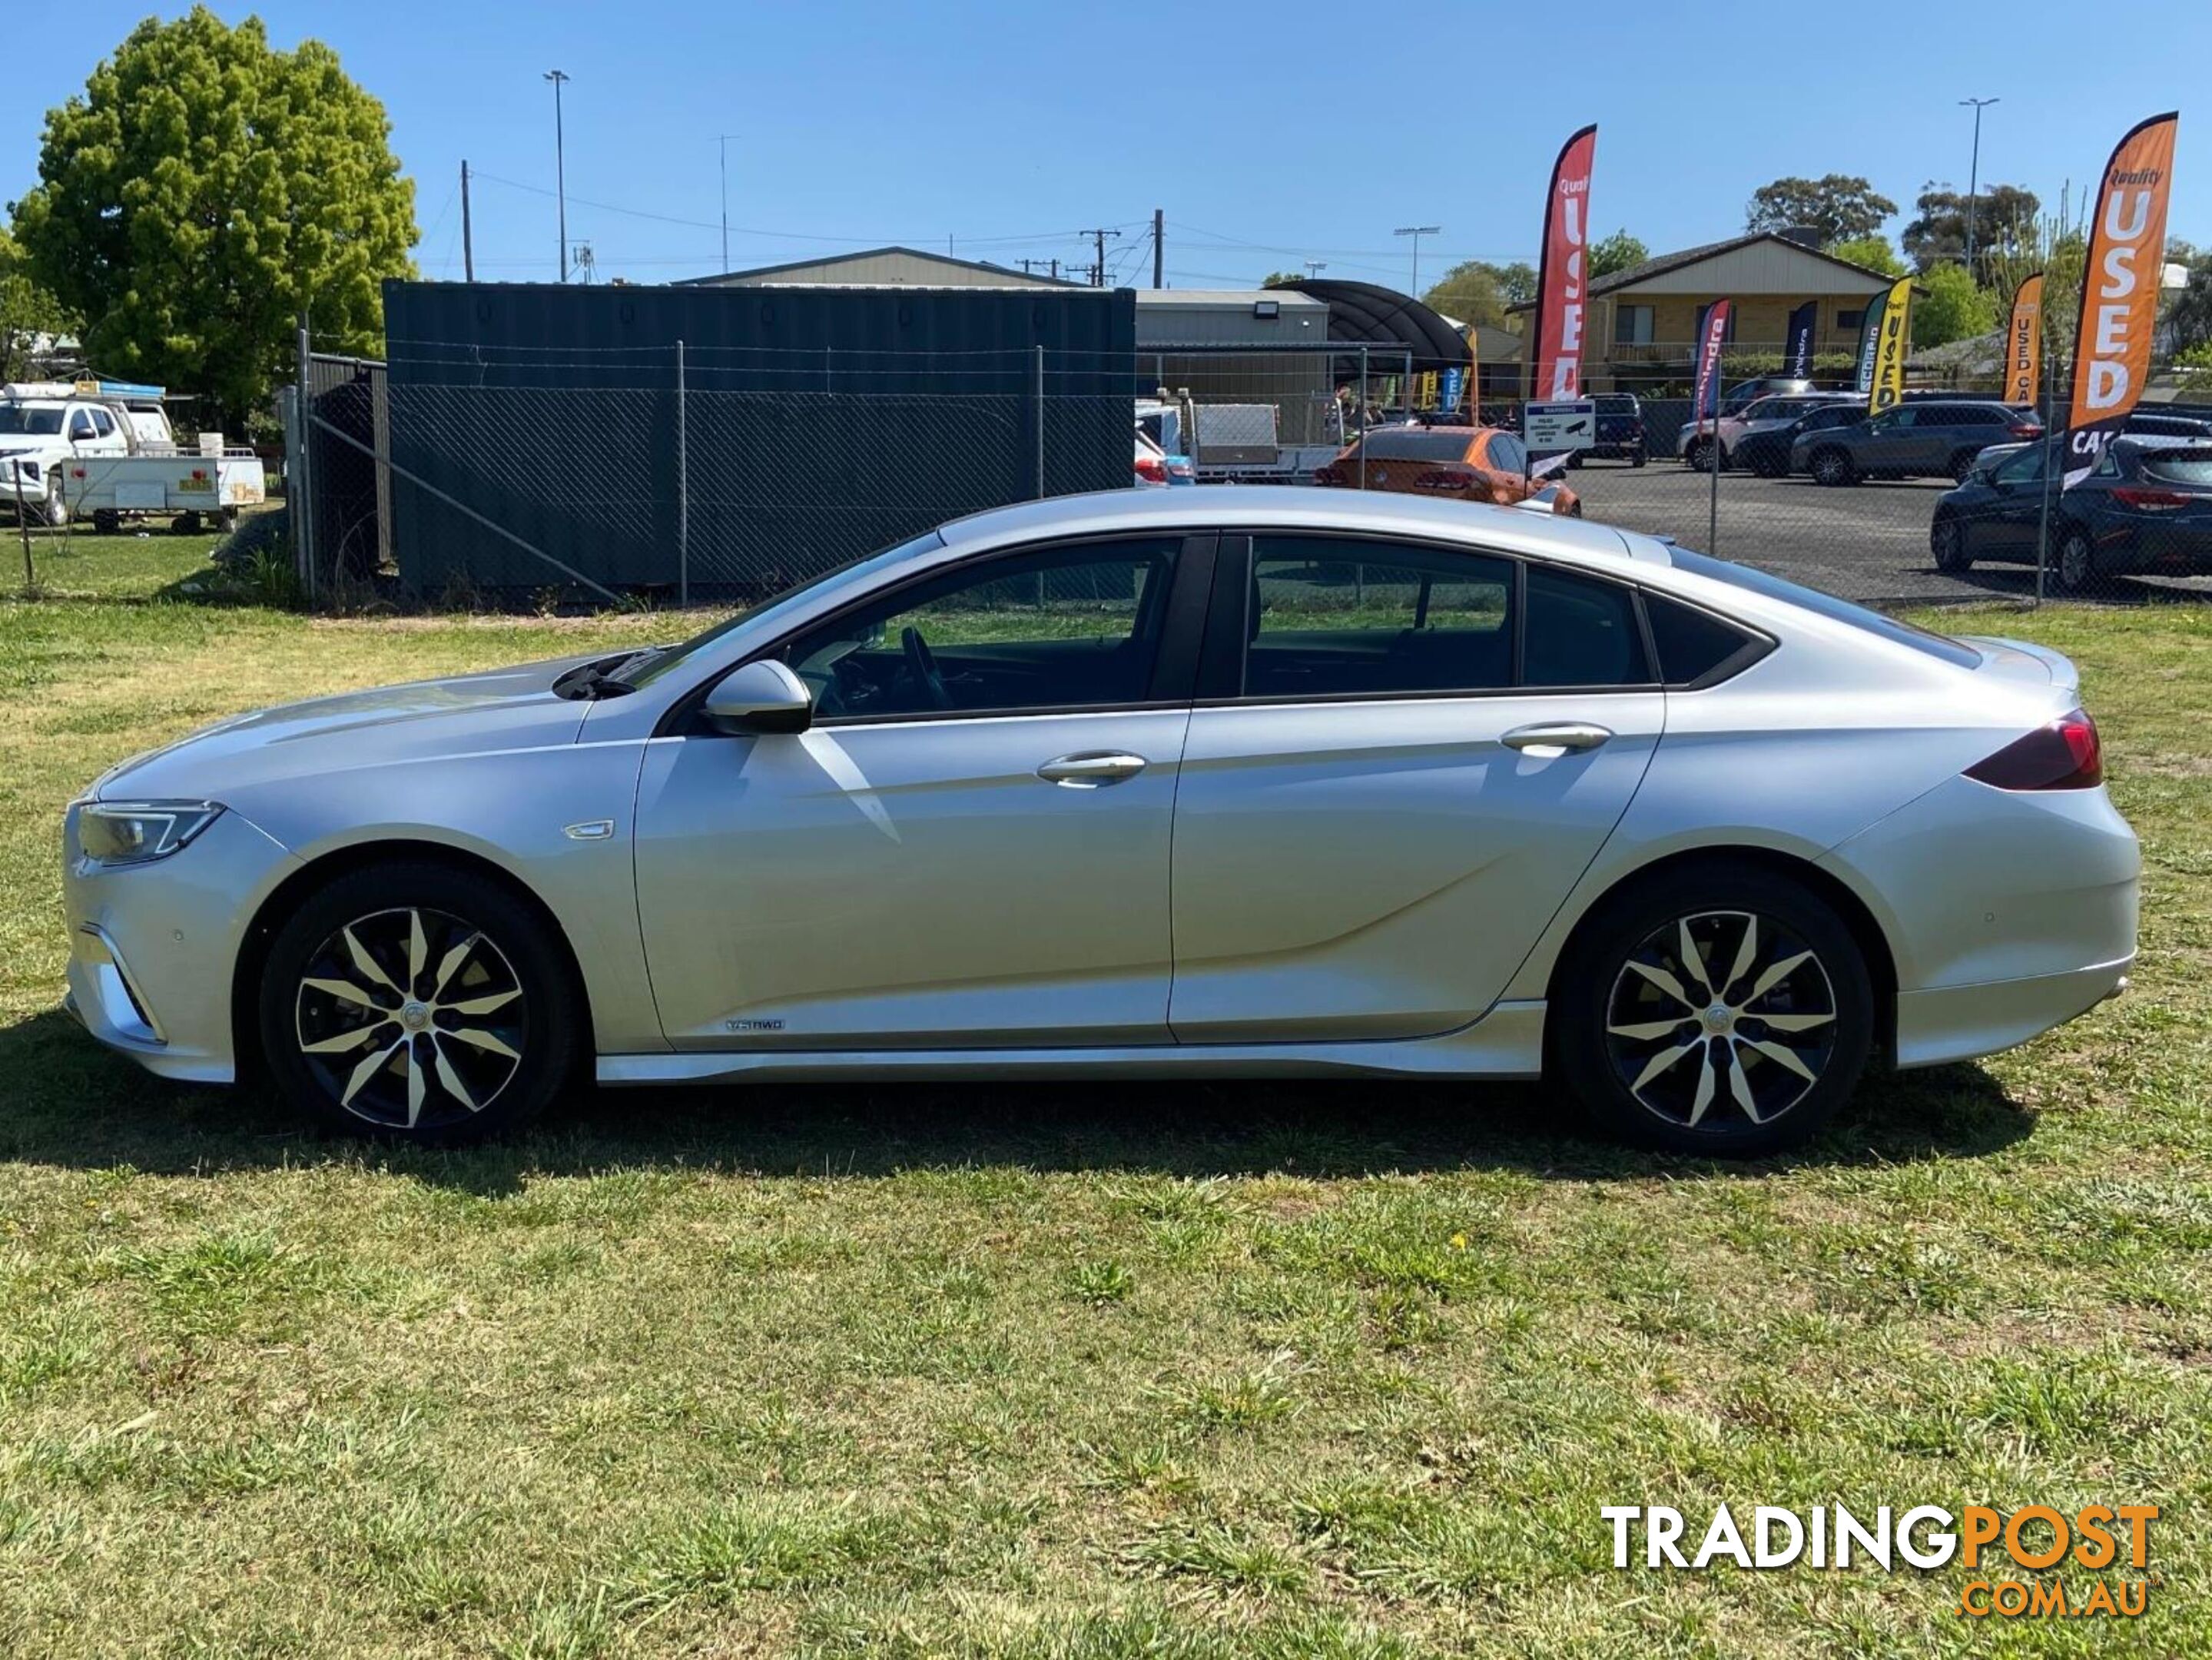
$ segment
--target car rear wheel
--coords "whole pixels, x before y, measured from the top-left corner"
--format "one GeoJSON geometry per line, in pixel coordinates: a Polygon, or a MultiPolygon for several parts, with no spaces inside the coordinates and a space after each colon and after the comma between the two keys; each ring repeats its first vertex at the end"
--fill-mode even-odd
{"type": "Polygon", "coordinates": [[[2099,587],[2100,579],[2093,540],[2086,530],[2076,526],[2067,531],[2060,540],[2055,572],[2056,584],[2061,592],[2071,596],[2085,596],[2099,587]]]}
{"type": "Polygon", "coordinates": [[[1671,1151],[1723,1157],[1759,1157],[1801,1145],[1814,1135],[1855,1087],[1872,1049],[1874,998],[1865,961],[1849,930],[1829,908],[1798,884],[1772,872],[1718,863],[1677,867],[1613,899],[1581,929],[1558,975],[1553,1025],[1554,1067],[1599,1125],[1626,1140],[1671,1151]]]}
{"type": "Polygon", "coordinates": [[[1810,468],[1812,476],[1818,483],[1829,486],[1848,485],[1856,482],[1856,471],[1847,454],[1839,449],[1830,447],[1817,451],[1811,459],[1810,468]]]}
{"type": "Polygon", "coordinates": [[[438,865],[396,864],[355,870],[317,891],[280,925],[268,953],[258,994],[261,1044],[272,1080],[289,1102],[325,1123],[350,1132],[422,1144],[454,1145],[513,1128],[538,1114],[574,1074],[581,1051],[582,1003],[560,942],[531,908],[495,883],[438,865]]]}
{"type": "Polygon", "coordinates": [[[1930,531],[1931,550],[1937,570],[1950,574],[1962,574],[1971,569],[1974,562],[1966,550],[1964,526],[1954,514],[1945,514],[1936,518],[1930,531]]]}
{"type": "Polygon", "coordinates": [[[1964,483],[1972,471],[1976,453],[1972,451],[1961,451],[1952,457],[1948,469],[1948,476],[1956,483],[1964,483]]]}
{"type": "Polygon", "coordinates": [[[1645,465],[1648,459],[1646,452],[1640,447],[1631,453],[1630,459],[1632,468],[1641,468],[1645,465]]]}

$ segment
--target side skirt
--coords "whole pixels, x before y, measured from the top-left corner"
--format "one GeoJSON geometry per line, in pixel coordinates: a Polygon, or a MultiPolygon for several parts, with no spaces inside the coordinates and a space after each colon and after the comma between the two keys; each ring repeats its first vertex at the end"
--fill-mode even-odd
{"type": "Polygon", "coordinates": [[[601,1055],[597,1061],[597,1080],[607,1085],[702,1083],[718,1081],[890,1078],[939,1079],[1045,1077],[1074,1072],[1094,1077],[1262,1078],[1347,1075],[1534,1079],[1542,1071],[1544,1001],[1500,1002],[1481,1018],[1453,1032],[1424,1039],[1140,1047],[806,1051],[726,1050],[601,1055]]]}

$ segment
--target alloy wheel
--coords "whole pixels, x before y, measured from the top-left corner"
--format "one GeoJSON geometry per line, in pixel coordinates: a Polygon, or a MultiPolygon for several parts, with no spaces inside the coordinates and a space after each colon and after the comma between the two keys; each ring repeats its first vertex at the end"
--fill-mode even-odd
{"type": "Polygon", "coordinates": [[[1838,1028],[1836,989],[1817,953],[1790,929],[1763,914],[1729,910],[1688,915],[1655,929],[1628,955],[1607,997],[1606,1033],[1607,1058],[1627,1091],[1645,1110],[1674,1127],[1716,1128],[1727,1114],[1765,1125],[1790,1110],[1819,1082],[1833,1053],[1838,1028]]]}
{"type": "Polygon", "coordinates": [[[2068,593],[2079,593],[2087,590],[2093,580],[2094,557],[2090,543],[2087,536],[2077,531],[2068,535],[2060,546],[2058,575],[2060,587],[2068,593]]]}
{"type": "Polygon", "coordinates": [[[346,1111],[373,1124],[415,1129],[465,1122],[484,1110],[510,1083],[521,1065],[528,1038],[528,1002],[514,967],[493,939],[463,918],[432,908],[407,908],[372,912],[338,928],[311,954],[295,991],[295,1031],[301,1054],[329,1098],[346,1111]]]}

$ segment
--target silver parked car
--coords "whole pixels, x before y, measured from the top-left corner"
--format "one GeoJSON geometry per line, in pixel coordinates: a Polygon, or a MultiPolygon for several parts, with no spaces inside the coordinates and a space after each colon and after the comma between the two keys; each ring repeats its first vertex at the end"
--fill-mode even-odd
{"type": "Polygon", "coordinates": [[[1750,1154],[1802,1140],[1838,1107],[1870,1061],[1917,1067],[2000,1050],[2078,1014],[2121,987],[2134,953],[2138,847],[2100,786],[2098,743],[2066,660],[2030,645],[1939,637],[1758,573],[1592,523],[1405,496],[1249,489],[1115,493],[1024,504],[959,521],[787,593],[682,645],[327,697],[240,717],[112,770],[67,811],[65,851],[71,1004],[94,1036],[167,1077],[227,1082],[252,1071],[332,1122],[422,1140],[515,1124],[580,1076],[615,1084],[807,1077],[1366,1073],[1559,1079],[1615,1132],[1668,1147],[1750,1154]]]}

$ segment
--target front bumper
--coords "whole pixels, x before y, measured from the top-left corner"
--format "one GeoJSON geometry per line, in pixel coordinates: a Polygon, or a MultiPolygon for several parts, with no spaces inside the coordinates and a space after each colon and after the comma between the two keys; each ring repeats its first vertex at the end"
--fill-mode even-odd
{"type": "Polygon", "coordinates": [[[70,942],[68,1006],[94,1037],[166,1078],[228,1084],[238,1073],[232,1021],[233,975],[246,928],[264,897],[300,862],[280,844],[234,812],[226,812],[182,850],[167,859],[133,867],[104,868],[78,856],[75,806],[64,824],[64,898],[70,942]]]}

